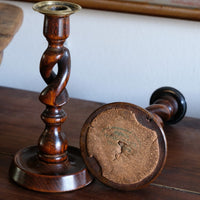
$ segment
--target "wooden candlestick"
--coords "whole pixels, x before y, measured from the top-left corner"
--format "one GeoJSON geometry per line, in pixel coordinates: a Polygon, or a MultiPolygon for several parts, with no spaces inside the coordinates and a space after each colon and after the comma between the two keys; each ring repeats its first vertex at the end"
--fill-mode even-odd
{"type": "Polygon", "coordinates": [[[40,66],[41,75],[47,84],[47,87],[40,93],[39,100],[47,106],[41,117],[45,124],[45,128],[39,139],[37,146],[28,147],[19,151],[16,155],[10,169],[10,175],[13,180],[24,187],[33,190],[44,192],[60,192],[76,190],[89,184],[92,180],[85,167],[85,165],[81,157],[79,149],[68,146],[66,136],[61,130],[61,125],[66,119],[66,115],[62,107],[68,101],[68,94],[65,88],[69,78],[70,72],[70,54],[68,49],[63,46],[66,39],[69,35],[69,15],[81,9],[78,5],[66,2],[47,1],[38,3],[33,6],[33,9],[44,14],[45,14],[44,27],[44,34],[49,44],[41,59],[40,66]],[[53,72],[53,68],[57,63],[58,69],[57,75],[53,72]]]}
{"type": "Polygon", "coordinates": [[[163,123],[171,124],[176,123],[182,119],[185,115],[186,109],[186,102],[183,95],[175,89],[170,87],[164,87],[155,91],[152,96],[150,102],[151,105],[145,109],[143,109],[135,105],[127,103],[113,103],[102,106],[90,115],[83,126],[81,133],[81,141],[80,139],[81,152],[89,171],[98,179],[103,183],[111,187],[122,190],[134,190],[139,189],[147,185],[157,177],[163,168],[166,160],[167,152],[167,147],[166,140],[163,128],[163,123]]]}

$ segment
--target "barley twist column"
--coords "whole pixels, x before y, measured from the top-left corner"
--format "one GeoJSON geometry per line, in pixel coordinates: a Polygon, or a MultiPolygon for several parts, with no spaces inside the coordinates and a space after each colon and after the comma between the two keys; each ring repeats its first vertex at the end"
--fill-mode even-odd
{"type": "Polygon", "coordinates": [[[81,157],[79,149],[69,146],[65,134],[61,128],[62,123],[66,120],[66,115],[62,107],[68,101],[68,94],[65,88],[69,79],[70,71],[70,54],[68,49],[63,46],[66,39],[69,35],[69,16],[80,9],[80,6],[72,3],[57,1],[45,1],[37,3],[33,7],[33,9],[45,15],[44,20],[44,30],[43,32],[48,42],[48,46],[41,59],[40,66],[40,73],[47,85],[45,89],[41,93],[39,97],[40,100],[46,107],[41,117],[45,124],[45,128],[38,141],[38,146],[27,147],[21,150],[15,155],[14,160],[10,168],[10,175],[13,180],[20,185],[29,189],[44,192],[60,192],[76,190],[89,184],[92,180],[85,167],[85,165],[81,157]],[[56,74],[52,69],[57,65],[58,70],[56,74]]]}

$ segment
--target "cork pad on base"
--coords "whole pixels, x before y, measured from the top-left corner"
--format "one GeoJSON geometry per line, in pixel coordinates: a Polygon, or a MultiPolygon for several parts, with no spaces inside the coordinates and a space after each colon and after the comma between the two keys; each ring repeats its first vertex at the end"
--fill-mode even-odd
{"type": "Polygon", "coordinates": [[[166,156],[166,141],[163,132],[152,118],[152,115],[145,110],[132,104],[122,103],[114,103],[112,104],[108,104],[95,111],[88,119],[83,127],[81,134],[81,149],[84,160],[90,172],[103,183],[115,188],[125,190],[132,190],[140,188],[153,180],[158,174],[158,173],[162,168],[164,164],[166,156]]]}

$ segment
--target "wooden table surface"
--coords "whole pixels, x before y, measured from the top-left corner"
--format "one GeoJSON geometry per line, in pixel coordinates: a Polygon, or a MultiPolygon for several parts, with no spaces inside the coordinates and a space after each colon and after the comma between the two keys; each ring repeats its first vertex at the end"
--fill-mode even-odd
{"type": "MultiPolygon", "coordinates": [[[[82,189],[73,192],[65,193],[54,193],[52,194],[30,191],[19,186],[9,179],[8,170],[14,154],[20,149],[27,146],[37,144],[37,139],[43,130],[44,125],[39,116],[45,107],[38,101],[38,93],[7,88],[0,87],[0,195],[0,199],[14,200],[18,200],[26,199],[30,200],[47,199],[52,200],[71,199],[75,200],[79,199],[98,200],[102,199],[107,200],[113,199],[140,200],[155,200],[159,199],[166,200],[200,200],[200,119],[186,118],[176,125],[165,127],[168,144],[168,156],[166,164],[161,174],[152,184],[145,188],[138,191],[130,192],[124,192],[112,189],[95,180],[88,186],[82,189]]],[[[64,108],[68,116],[68,118],[62,128],[68,136],[69,144],[74,146],[79,147],[79,137],[81,128],[84,122],[91,112],[103,104],[75,99],[70,99],[68,104],[64,108]]]]}
{"type": "Polygon", "coordinates": [[[9,4],[4,3],[0,3],[0,63],[1,63],[3,52],[3,51],[7,46],[10,42],[20,27],[22,23],[23,17],[23,13],[22,9],[16,6],[9,4]]]}

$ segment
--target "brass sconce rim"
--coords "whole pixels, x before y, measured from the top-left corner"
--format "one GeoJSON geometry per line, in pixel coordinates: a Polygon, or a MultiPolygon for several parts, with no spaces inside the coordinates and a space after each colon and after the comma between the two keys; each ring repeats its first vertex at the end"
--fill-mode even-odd
{"type": "Polygon", "coordinates": [[[69,2],[63,1],[41,1],[43,2],[39,2],[33,5],[33,10],[37,11],[38,12],[46,15],[59,16],[68,16],[76,12],[77,11],[81,10],[81,6],[80,6],[77,4],[69,2]]]}

